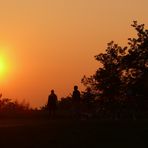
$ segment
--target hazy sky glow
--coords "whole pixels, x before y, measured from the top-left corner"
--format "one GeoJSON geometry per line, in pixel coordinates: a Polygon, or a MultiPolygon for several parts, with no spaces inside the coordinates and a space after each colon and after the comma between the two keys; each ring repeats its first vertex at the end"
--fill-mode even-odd
{"type": "Polygon", "coordinates": [[[109,41],[113,40],[121,45],[126,45],[127,41],[127,38],[136,35],[130,25],[134,19],[139,21],[137,22],[148,24],[147,18],[148,10],[147,8],[148,4],[148,0],[70,0],[0,0],[0,58],[3,57],[5,62],[5,66],[7,70],[5,75],[0,77],[1,90],[4,96],[20,100],[20,101],[24,99],[29,102],[30,102],[31,106],[39,107],[45,103],[50,89],[54,88],[57,93],[58,97],[67,96],[73,90],[73,85],[78,84],[82,88],[80,81],[84,74],[89,75],[94,73],[98,65],[93,56],[105,50],[106,45],[109,41]]]}

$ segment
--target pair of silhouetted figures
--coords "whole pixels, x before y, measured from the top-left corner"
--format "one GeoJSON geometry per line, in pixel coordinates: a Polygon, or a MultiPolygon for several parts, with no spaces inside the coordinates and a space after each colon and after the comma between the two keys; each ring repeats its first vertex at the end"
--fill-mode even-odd
{"type": "MultiPolygon", "coordinates": [[[[50,117],[54,117],[57,109],[57,96],[54,92],[54,90],[51,90],[51,93],[48,97],[48,104],[47,104],[50,117]]],[[[78,90],[78,86],[74,86],[73,95],[72,93],[72,98],[74,103],[75,111],[76,114],[79,115],[80,109],[80,105],[79,104],[81,103],[79,103],[81,99],[80,98],[80,91],[78,90]]]]}

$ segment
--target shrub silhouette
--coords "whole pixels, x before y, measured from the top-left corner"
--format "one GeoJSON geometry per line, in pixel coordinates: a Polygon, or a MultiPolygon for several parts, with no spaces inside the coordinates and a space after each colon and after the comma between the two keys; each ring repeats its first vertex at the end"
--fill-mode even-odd
{"type": "Polygon", "coordinates": [[[25,114],[28,114],[31,110],[32,112],[32,110],[29,105],[29,103],[25,103],[25,101],[24,101],[20,103],[17,101],[13,101],[12,99],[6,98],[2,98],[2,97],[1,95],[0,102],[0,117],[7,116],[19,116],[17,115],[21,116],[25,114]]]}

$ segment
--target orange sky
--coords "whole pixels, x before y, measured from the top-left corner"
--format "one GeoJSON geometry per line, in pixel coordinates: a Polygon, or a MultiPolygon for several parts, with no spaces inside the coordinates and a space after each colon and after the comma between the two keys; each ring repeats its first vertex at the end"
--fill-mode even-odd
{"type": "Polygon", "coordinates": [[[4,97],[14,98],[20,101],[24,99],[32,105],[30,106],[38,107],[46,103],[48,94],[50,89],[54,88],[59,98],[60,97],[69,95],[72,91],[73,85],[78,84],[82,90],[80,82],[84,74],[89,75],[94,73],[98,65],[93,56],[103,51],[109,41],[113,40],[122,45],[126,45],[127,41],[127,38],[135,35],[133,30],[130,26],[133,20],[138,20],[138,22],[148,24],[147,20],[148,8],[147,10],[148,0],[72,0],[0,0],[0,62],[3,58],[4,60],[6,72],[2,75],[0,75],[0,87],[4,97]]]}

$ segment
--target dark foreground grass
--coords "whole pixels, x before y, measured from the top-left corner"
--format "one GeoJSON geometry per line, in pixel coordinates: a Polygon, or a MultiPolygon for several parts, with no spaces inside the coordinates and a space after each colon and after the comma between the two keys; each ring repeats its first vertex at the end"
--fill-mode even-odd
{"type": "Polygon", "coordinates": [[[51,120],[42,119],[38,120],[36,119],[32,120],[22,119],[12,120],[1,119],[0,124],[0,148],[13,148],[11,147],[18,148],[63,148],[103,148],[107,147],[116,148],[148,148],[148,122],[136,121],[107,121],[91,120],[87,121],[69,120],[57,120],[59,119],[51,120]]]}

